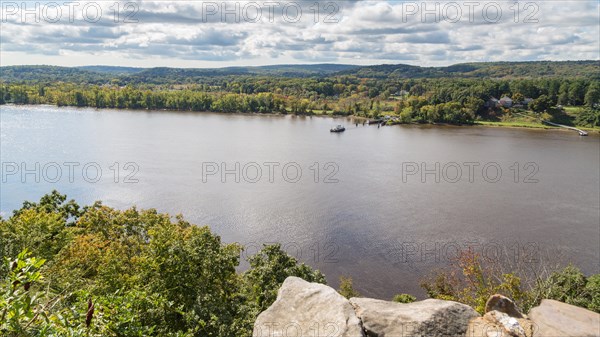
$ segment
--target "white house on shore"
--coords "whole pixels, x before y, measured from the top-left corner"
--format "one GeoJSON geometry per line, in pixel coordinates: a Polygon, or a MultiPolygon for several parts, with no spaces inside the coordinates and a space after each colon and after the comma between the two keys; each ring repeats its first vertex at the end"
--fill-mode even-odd
{"type": "Polygon", "coordinates": [[[506,108],[517,107],[527,107],[529,103],[533,101],[533,99],[531,98],[526,98],[521,102],[515,101],[510,98],[510,97],[505,96],[500,99],[499,100],[493,97],[490,98],[485,104],[486,107],[491,108],[495,108],[502,107],[506,108]]]}

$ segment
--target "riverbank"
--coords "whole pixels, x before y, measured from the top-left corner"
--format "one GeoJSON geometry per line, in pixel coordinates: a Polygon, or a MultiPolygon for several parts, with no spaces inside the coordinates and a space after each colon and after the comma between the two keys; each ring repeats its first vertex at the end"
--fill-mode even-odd
{"type": "MultiPolygon", "coordinates": [[[[354,125],[357,120],[359,124],[373,119],[362,116],[338,114],[320,111],[305,114],[301,114],[274,112],[270,113],[252,112],[231,112],[205,111],[173,110],[165,109],[155,110],[141,109],[105,108],[65,106],[58,106],[50,104],[1,104],[0,108],[5,107],[25,107],[29,106],[34,107],[45,107],[75,109],[91,109],[100,111],[102,110],[150,112],[154,111],[164,113],[172,112],[173,113],[193,113],[191,114],[213,113],[227,115],[275,116],[313,117],[334,118],[341,118],[350,119],[354,125]]],[[[513,128],[523,128],[553,130],[568,131],[569,130],[540,123],[524,121],[476,121],[472,124],[429,123],[397,123],[385,125],[387,126],[400,125],[419,125],[442,126],[475,126],[513,128]]],[[[579,126],[576,127],[594,134],[600,134],[600,128],[596,127],[594,128],[579,126]]]]}
{"type": "MultiPolygon", "coordinates": [[[[558,127],[551,126],[539,123],[521,122],[507,122],[485,121],[478,121],[473,124],[478,126],[493,127],[497,127],[520,128],[524,128],[543,129],[550,130],[569,131],[574,132],[571,130],[569,130],[558,127]]],[[[600,128],[594,128],[577,126],[577,128],[586,131],[597,134],[600,134],[600,128]]]]}

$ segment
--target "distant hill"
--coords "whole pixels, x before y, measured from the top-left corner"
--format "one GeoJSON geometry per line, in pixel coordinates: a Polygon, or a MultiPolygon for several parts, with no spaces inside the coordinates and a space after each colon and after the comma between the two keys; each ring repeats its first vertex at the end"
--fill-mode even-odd
{"type": "Polygon", "coordinates": [[[128,74],[137,73],[145,70],[146,68],[125,67],[115,66],[107,66],[96,65],[92,66],[86,66],[76,67],[79,69],[96,72],[100,73],[115,74],[128,74]]]}
{"type": "Polygon", "coordinates": [[[27,65],[23,66],[12,66],[0,67],[0,81],[9,82],[59,82],[57,81],[76,83],[100,83],[110,80],[111,76],[78,68],[65,67],[41,65],[27,65]]]}
{"type": "Polygon", "coordinates": [[[422,67],[399,64],[400,65],[381,65],[360,67],[339,72],[338,75],[351,75],[364,78],[432,78],[451,77],[474,78],[530,78],[559,76],[600,78],[600,61],[534,61],[532,62],[496,62],[466,63],[443,67],[422,67]]]}
{"type": "Polygon", "coordinates": [[[114,81],[121,84],[134,83],[161,84],[192,83],[202,83],[210,79],[216,80],[233,76],[268,76],[292,78],[353,76],[361,78],[398,79],[415,78],[500,78],[504,79],[519,78],[562,77],[579,77],[600,79],[600,61],[536,61],[532,62],[501,62],[467,63],[443,67],[422,67],[402,64],[392,65],[357,66],[353,65],[331,64],[297,65],[277,65],[253,67],[199,68],[143,68],[102,66],[68,67],[46,66],[12,66],[0,67],[0,81],[9,82],[54,82],[59,81],[77,83],[101,84],[114,81]]]}
{"type": "Polygon", "coordinates": [[[201,68],[168,68],[164,67],[158,68],[150,68],[126,77],[126,81],[141,82],[152,82],[157,78],[169,78],[171,81],[184,83],[189,82],[196,82],[204,77],[235,76],[240,76],[244,75],[290,77],[293,78],[300,77],[323,76],[334,74],[341,71],[350,71],[360,67],[351,65],[329,64],[318,64],[314,65],[276,65],[252,67],[201,68]]]}
{"type": "Polygon", "coordinates": [[[346,71],[358,68],[358,66],[337,64],[316,64],[314,65],[276,65],[251,67],[201,68],[169,68],[165,67],[149,68],[142,68],[107,66],[64,67],[40,65],[12,66],[0,67],[0,80],[7,82],[17,82],[58,81],[78,83],[90,83],[95,84],[110,81],[115,79],[125,83],[185,83],[196,82],[204,78],[231,76],[266,76],[289,77],[294,78],[298,77],[327,76],[342,71],[346,71]]]}
{"type": "Polygon", "coordinates": [[[357,69],[361,66],[338,64],[314,64],[312,65],[275,65],[255,67],[248,68],[250,71],[259,74],[267,74],[287,76],[296,74],[297,75],[327,75],[343,71],[357,69]]]}

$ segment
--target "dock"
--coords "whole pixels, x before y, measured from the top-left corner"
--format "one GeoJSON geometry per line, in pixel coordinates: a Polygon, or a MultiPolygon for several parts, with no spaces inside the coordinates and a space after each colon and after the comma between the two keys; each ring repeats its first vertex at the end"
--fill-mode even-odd
{"type": "Polygon", "coordinates": [[[588,134],[586,131],[573,127],[555,123],[546,120],[542,120],[543,123],[554,126],[564,128],[578,132],[580,136],[588,136],[588,134]]]}
{"type": "MultiPolygon", "coordinates": [[[[564,128],[578,132],[580,136],[588,136],[588,134],[586,131],[573,127],[560,124],[541,119],[540,117],[539,121],[540,119],[542,123],[547,124],[553,126],[564,128]]],[[[532,117],[521,113],[515,113],[518,115],[525,117],[532,117]]]]}

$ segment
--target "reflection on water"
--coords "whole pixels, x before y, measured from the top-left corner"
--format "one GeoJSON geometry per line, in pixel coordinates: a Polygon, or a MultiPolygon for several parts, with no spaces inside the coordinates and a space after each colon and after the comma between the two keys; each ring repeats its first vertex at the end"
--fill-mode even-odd
{"type": "Polygon", "coordinates": [[[600,140],[597,136],[581,137],[571,132],[473,127],[440,127],[406,126],[383,127],[355,125],[350,120],[313,117],[227,115],[223,114],[129,111],[3,106],[0,113],[3,175],[0,208],[6,217],[25,200],[35,200],[55,188],[84,205],[100,199],[108,205],[124,208],[134,205],[182,215],[194,223],[208,225],[226,241],[245,243],[250,254],[263,242],[281,242],[290,252],[323,271],[335,287],[339,275],[350,275],[363,295],[386,298],[400,292],[419,292],[418,280],[431,269],[448,264],[448,258],[458,247],[473,246],[490,256],[501,250],[517,260],[538,251],[555,250],[582,267],[588,273],[597,273],[600,256],[599,172],[600,140]],[[332,134],[328,130],[339,123],[348,127],[346,133],[332,134]],[[23,169],[31,170],[22,178],[23,169]]]}

